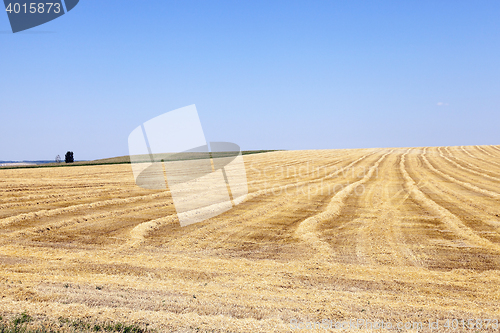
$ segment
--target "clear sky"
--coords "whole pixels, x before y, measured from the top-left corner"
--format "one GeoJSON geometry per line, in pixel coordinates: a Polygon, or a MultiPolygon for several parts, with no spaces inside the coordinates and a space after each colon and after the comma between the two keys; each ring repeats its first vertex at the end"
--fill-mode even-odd
{"type": "Polygon", "coordinates": [[[82,0],[71,12],[51,22],[24,32],[12,34],[6,13],[0,13],[0,160],[30,160],[51,159],[71,149],[77,160],[128,155],[127,136],[138,125],[165,112],[196,103],[207,141],[227,141],[239,144],[242,149],[315,149],[500,144],[500,1],[408,1],[397,0],[253,1],[82,0]]]}

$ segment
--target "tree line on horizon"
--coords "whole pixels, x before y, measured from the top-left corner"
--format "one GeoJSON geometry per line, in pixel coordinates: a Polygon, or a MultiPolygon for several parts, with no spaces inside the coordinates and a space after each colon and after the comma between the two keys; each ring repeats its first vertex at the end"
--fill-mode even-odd
{"type": "MultiPolygon", "coordinates": [[[[74,161],[74,155],[72,151],[68,151],[65,155],[65,163],[73,163],[74,161]]],[[[56,164],[61,162],[61,158],[60,155],[57,155],[55,159],[56,164]]]]}

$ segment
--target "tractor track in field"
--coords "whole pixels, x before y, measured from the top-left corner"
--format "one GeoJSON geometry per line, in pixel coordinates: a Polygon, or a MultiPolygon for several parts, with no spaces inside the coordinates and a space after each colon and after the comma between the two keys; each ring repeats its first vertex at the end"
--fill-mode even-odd
{"type": "Polygon", "coordinates": [[[100,209],[109,209],[113,207],[119,207],[128,204],[166,198],[170,196],[167,192],[157,193],[121,199],[112,199],[88,203],[73,205],[62,208],[40,210],[28,213],[23,213],[6,218],[0,219],[0,226],[4,228],[13,225],[17,225],[22,222],[27,222],[43,218],[54,217],[65,214],[73,214],[85,211],[100,209]]]}
{"type": "MultiPolygon", "coordinates": [[[[481,188],[469,182],[463,181],[449,174],[439,170],[435,167],[429,161],[426,156],[426,151],[421,156],[423,160],[425,165],[435,173],[450,181],[460,185],[472,191],[486,195],[496,199],[500,198],[500,193],[495,192],[481,188]]],[[[446,167],[442,161],[439,161],[442,163],[437,162],[440,166],[444,166],[443,170],[450,170],[450,166],[446,167]]]]}
{"type": "Polygon", "coordinates": [[[339,215],[346,200],[355,190],[359,186],[364,184],[370,179],[377,168],[390,152],[385,154],[371,167],[366,175],[362,179],[352,183],[336,194],[331,200],[324,211],[306,219],[300,223],[296,231],[296,236],[317,250],[317,254],[314,258],[329,258],[331,254],[331,247],[324,241],[320,239],[317,230],[318,225],[335,218],[339,215]]]}
{"type": "Polygon", "coordinates": [[[484,172],[478,171],[476,166],[470,163],[463,161],[461,161],[452,154],[446,146],[445,149],[448,156],[452,157],[452,159],[444,155],[440,146],[438,149],[441,157],[456,167],[468,173],[472,173],[481,177],[481,178],[485,178],[496,183],[500,183],[500,175],[492,176],[484,172]],[[469,166],[467,167],[463,166],[462,164],[469,166]]]}
{"type": "MultiPolygon", "coordinates": [[[[500,244],[491,241],[479,235],[475,229],[468,226],[466,222],[462,220],[459,216],[467,216],[467,211],[463,208],[466,206],[456,203],[452,203],[442,199],[443,192],[436,187],[431,187],[430,182],[426,182],[422,185],[417,186],[416,179],[420,181],[429,178],[421,173],[419,178],[416,170],[411,171],[411,177],[404,164],[404,158],[401,167],[406,181],[406,185],[411,192],[413,197],[420,202],[427,209],[433,214],[440,217],[440,220],[447,229],[454,234],[455,243],[451,242],[445,243],[449,246],[455,246],[463,248],[477,247],[490,251],[495,254],[500,250],[500,244]]],[[[424,158],[424,154],[420,157],[424,158]]]]}
{"type": "MultiPolygon", "coordinates": [[[[481,156],[471,154],[464,146],[461,146],[460,148],[462,152],[468,156],[469,157],[473,159],[471,162],[473,161],[480,164],[477,168],[481,168],[482,170],[486,170],[491,169],[493,165],[497,167],[500,167],[500,163],[497,163],[493,161],[480,157],[481,156]]],[[[495,175],[500,174],[500,168],[499,171],[489,170],[490,173],[495,174],[495,175]]],[[[475,149],[480,151],[481,147],[478,146],[474,146],[475,149]]]]}
{"type": "Polygon", "coordinates": [[[371,212],[358,218],[361,220],[360,235],[357,250],[358,256],[362,258],[365,264],[376,265],[413,266],[423,267],[423,263],[418,258],[416,254],[412,251],[403,234],[402,228],[405,218],[401,213],[399,209],[404,205],[409,205],[410,195],[406,191],[402,185],[402,174],[397,171],[402,156],[395,154],[391,156],[391,160],[386,160],[384,164],[380,166],[382,176],[371,181],[367,186],[369,189],[363,197],[363,207],[371,212]]]}

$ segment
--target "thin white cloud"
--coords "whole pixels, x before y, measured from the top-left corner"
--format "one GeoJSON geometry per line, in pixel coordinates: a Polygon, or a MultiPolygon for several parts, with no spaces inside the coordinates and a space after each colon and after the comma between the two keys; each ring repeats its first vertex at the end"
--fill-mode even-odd
{"type": "Polygon", "coordinates": [[[438,102],[437,105],[440,106],[447,106],[450,104],[442,102],[438,102]]]}

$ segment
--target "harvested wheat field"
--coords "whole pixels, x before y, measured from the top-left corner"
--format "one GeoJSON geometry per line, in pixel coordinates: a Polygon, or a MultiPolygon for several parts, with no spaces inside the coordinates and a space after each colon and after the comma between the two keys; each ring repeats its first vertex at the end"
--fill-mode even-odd
{"type": "MultiPolygon", "coordinates": [[[[285,332],[327,319],[333,323],[360,320],[389,323],[394,326],[387,331],[430,331],[429,322],[438,320],[439,328],[432,332],[495,331],[494,322],[500,318],[500,148],[495,146],[299,151],[283,151],[244,156],[250,193],[241,204],[217,217],[181,228],[169,191],[143,189],[135,185],[130,165],[116,165],[0,170],[0,294],[0,312],[5,316],[26,312],[39,320],[63,318],[135,323],[160,332],[285,332]],[[472,329],[463,327],[462,319],[483,320],[472,329]],[[420,323],[424,325],[397,329],[397,323],[420,323]],[[443,327],[452,318],[460,321],[455,329],[443,327]]],[[[356,329],[350,326],[343,331],[371,330],[366,325],[356,329]]]]}

